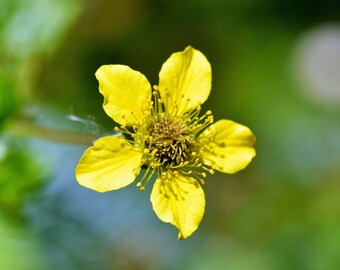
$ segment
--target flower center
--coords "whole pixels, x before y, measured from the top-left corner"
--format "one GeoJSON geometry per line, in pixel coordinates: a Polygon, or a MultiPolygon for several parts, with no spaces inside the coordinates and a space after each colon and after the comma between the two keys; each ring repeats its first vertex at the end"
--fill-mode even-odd
{"type": "Polygon", "coordinates": [[[170,167],[181,165],[190,158],[192,153],[194,150],[194,134],[190,128],[182,119],[170,116],[161,118],[152,123],[148,131],[147,147],[149,147],[150,151],[154,153],[154,157],[159,164],[170,167]]]}

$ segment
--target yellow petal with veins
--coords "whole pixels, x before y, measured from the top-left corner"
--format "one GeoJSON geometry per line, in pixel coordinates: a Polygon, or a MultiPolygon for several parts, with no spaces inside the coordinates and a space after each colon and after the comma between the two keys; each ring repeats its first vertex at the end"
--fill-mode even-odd
{"type": "Polygon", "coordinates": [[[203,146],[202,151],[202,156],[204,163],[209,165],[214,169],[227,173],[234,173],[245,168],[256,154],[254,147],[256,139],[250,129],[244,126],[229,120],[221,120],[211,125],[200,135],[198,139],[203,146]]]}
{"type": "Polygon", "coordinates": [[[151,98],[151,88],[150,84],[144,75],[139,72],[134,70],[127,66],[123,65],[102,65],[97,71],[95,75],[99,82],[99,91],[104,97],[103,107],[108,116],[109,116],[117,123],[131,126],[137,123],[141,123],[145,112],[150,111],[149,107],[151,98]]]}
{"type": "Polygon", "coordinates": [[[159,74],[159,88],[162,99],[164,100],[166,109],[174,114],[180,115],[196,107],[206,101],[210,93],[212,76],[211,73],[211,68],[210,64],[204,55],[200,51],[196,50],[189,45],[185,50],[181,52],[173,53],[167,61],[163,65],[159,74]]]}
{"type": "Polygon", "coordinates": [[[165,175],[163,175],[156,180],[153,187],[150,199],[154,210],[159,219],[165,222],[170,223],[179,229],[178,238],[180,240],[187,238],[197,229],[203,217],[205,209],[205,196],[203,190],[195,179],[179,174],[175,175],[169,172],[165,175]]]}
{"type": "Polygon", "coordinates": [[[141,165],[142,153],[133,149],[131,145],[125,140],[118,137],[109,136],[98,139],[93,146],[87,149],[80,160],[75,172],[79,184],[99,192],[104,192],[119,189],[128,185],[133,182],[140,170],[141,165]]]}

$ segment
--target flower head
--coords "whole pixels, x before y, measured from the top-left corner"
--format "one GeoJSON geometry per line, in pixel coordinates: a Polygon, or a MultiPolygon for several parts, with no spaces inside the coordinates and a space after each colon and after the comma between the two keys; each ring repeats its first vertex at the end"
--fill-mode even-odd
{"type": "Polygon", "coordinates": [[[205,197],[201,184],[205,184],[205,179],[208,173],[213,174],[215,170],[227,173],[234,173],[246,167],[255,155],[255,137],[248,128],[229,120],[221,120],[214,123],[211,110],[200,116],[201,105],[208,98],[211,88],[211,66],[203,54],[189,46],[184,51],[175,53],[164,63],[159,74],[159,85],[152,88],[144,75],[124,65],[105,65],[100,67],[96,73],[99,84],[99,91],[104,97],[103,109],[119,126],[114,129],[125,134],[125,138],[118,136],[107,136],[99,139],[85,151],[76,169],[76,178],[81,185],[99,192],[104,192],[119,189],[132,183],[140,173],[142,166],[146,168],[141,174],[137,186],[143,191],[149,181],[156,176],[151,193],[151,203],[156,214],[162,221],[170,223],[179,229],[179,239],[185,239],[197,229],[202,219],[205,208],[205,197]]]}

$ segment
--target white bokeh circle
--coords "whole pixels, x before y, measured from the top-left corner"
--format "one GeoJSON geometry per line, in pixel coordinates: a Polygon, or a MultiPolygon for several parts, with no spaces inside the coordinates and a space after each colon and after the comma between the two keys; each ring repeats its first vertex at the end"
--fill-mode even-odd
{"type": "Polygon", "coordinates": [[[316,101],[327,104],[340,104],[340,24],[330,24],[328,25],[320,26],[308,32],[301,37],[298,42],[294,54],[294,58],[295,70],[304,93],[316,101]]]}

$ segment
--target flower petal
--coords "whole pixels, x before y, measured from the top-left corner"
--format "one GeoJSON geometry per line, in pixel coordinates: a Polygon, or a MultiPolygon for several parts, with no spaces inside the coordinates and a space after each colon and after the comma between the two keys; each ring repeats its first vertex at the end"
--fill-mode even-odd
{"type": "Polygon", "coordinates": [[[203,161],[214,169],[227,173],[234,173],[245,168],[256,154],[254,147],[256,139],[250,129],[244,126],[229,120],[221,120],[211,125],[199,136],[198,140],[203,144],[202,153],[203,161]]]}
{"type": "Polygon", "coordinates": [[[157,216],[163,221],[172,224],[177,227],[179,231],[178,238],[180,240],[187,238],[197,229],[203,217],[205,206],[205,196],[203,190],[196,180],[192,178],[184,176],[180,174],[176,175],[168,173],[159,178],[155,181],[151,195],[151,200],[153,208],[157,216]]]}
{"type": "Polygon", "coordinates": [[[87,149],[80,160],[75,172],[79,184],[99,192],[104,192],[119,189],[128,185],[133,182],[140,170],[142,155],[142,153],[134,150],[130,144],[125,140],[118,137],[109,136],[98,139],[93,146],[87,149]]]}
{"type": "Polygon", "coordinates": [[[147,110],[148,112],[151,98],[151,88],[150,84],[144,75],[139,72],[134,70],[127,66],[123,65],[102,65],[97,71],[95,75],[99,82],[99,91],[104,97],[103,107],[106,113],[116,122],[120,124],[130,125],[130,126],[138,122],[141,123],[144,115],[147,110]]]}
{"type": "Polygon", "coordinates": [[[211,68],[210,64],[204,55],[200,51],[196,50],[189,45],[184,51],[172,54],[168,60],[163,65],[159,74],[159,87],[161,96],[165,103],[166,109],[171,111],[175,109],[176,103],[178,106],[178,110],[177,114],[180,115],[192,109],[205,102],[210,93],[212,76],[211,75],[211,68]]]}

